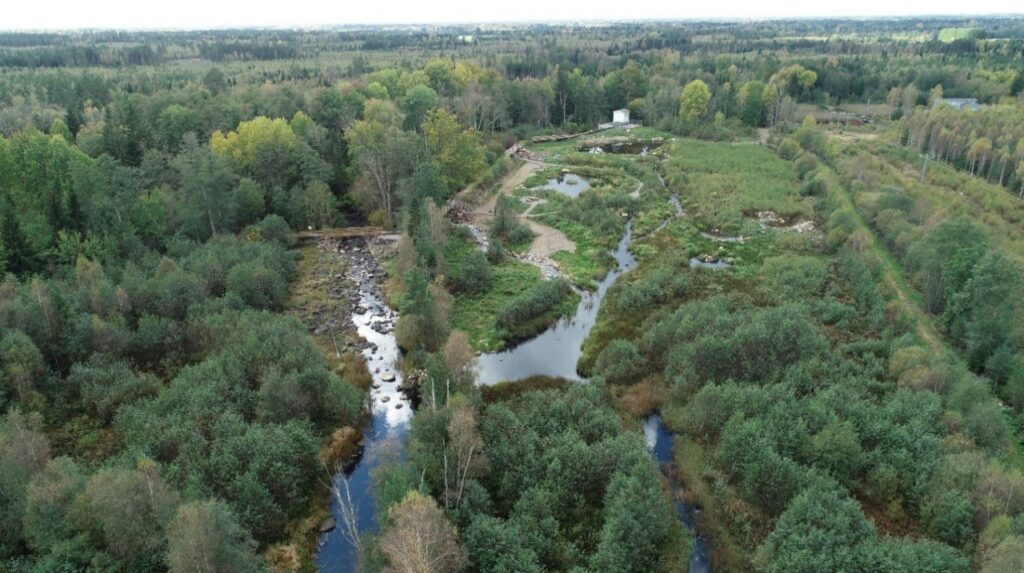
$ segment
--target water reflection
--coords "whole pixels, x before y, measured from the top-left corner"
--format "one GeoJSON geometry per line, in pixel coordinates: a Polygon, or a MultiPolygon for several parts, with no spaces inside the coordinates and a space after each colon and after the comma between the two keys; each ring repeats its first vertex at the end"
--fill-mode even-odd
{"type": "Polygon", "coordinates": [[[570,197],[576,197],[591,186],[587,178],[571,173],[561,173],[559,177],[547,180],[539,189],[549,189],[570,197]]]}
{"type": "MultiPolygon", "coordinates": [[[[646,446],[660,466],[664,467],[672,462],[673,435],[664,425],[659,415],[653,413],[645,421],[643,432],[646,446]]],[[[695,519],[699,514],[699,509],[683,500],[678,498],[674,491],[679,487],[671,473],[665,473],[673,492],[673,502],[679,519],[690,533],[694,534],[695,519]]],[[[708,554],[707,541],[703,535],[696,534],[694,538],[690,559],[689,568],[689,573],[710,573],[711,569],[708,554]]]]}

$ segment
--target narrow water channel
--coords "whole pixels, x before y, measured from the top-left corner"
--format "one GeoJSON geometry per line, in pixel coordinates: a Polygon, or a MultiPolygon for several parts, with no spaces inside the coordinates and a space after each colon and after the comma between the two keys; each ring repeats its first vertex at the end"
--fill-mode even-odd
{"type": "MultiPolygon", "coordinates": [[[[677,497],[675,492],[679,487],[670,471],[665,473],[673,493],[673,503],[678,517],[685,527],[693,536],[693,545],[689,565],[689,573],[710,573],[711,571],[706,538],[695,531],[695,521],[699,513],[699,509],[677,497]]],[[[666,428],[659,414],[652,414],[645,420],[644,429],[645,444],[652,455],[662,468],[673,462],[673,433],[666,428]]]]}
{"type": "MultiPolygon", "coordinates": [[[[364,535],[377,531],[376,510],[372,488],[372,471],[381,461],[393,456],[404,457],[404,442],[413,412],[410,402],[398,389],[403,379],[399,366],[400,353],[392,330],[397,319],[396,313],[385,304],[375,277],[382,275],[379,267],[362,240],[344,242],[341,247],[349,262],[353,279],[358,286],[358,312],[353,313],[352,321],[359,334],[366,342],[362,352],[373,378],[371,393],[371,417],[363,431],[362,454],[342,473],[333,477],[337,486],[345,479],[353,502],[356,525],[359,533],[364,535]]],[[[335,527],[321,535],[320,547],[315,559],[318,570],[327,573],[356,573],[359,569],[358,554],[346,528],[342,508],[337,499],[332,496],[330,508],[335,527]]]]}

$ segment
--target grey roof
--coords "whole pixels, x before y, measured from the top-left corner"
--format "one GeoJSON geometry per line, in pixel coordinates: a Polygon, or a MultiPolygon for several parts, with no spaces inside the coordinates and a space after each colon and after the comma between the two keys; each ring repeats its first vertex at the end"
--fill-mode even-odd
{"type": "Polygon", "coordinates": [[[964,109],[977,110],[981,108],[981,106],[976,98],[943,98],[939,101],[943,104],[949,105],[960,110],[964,109]]]}

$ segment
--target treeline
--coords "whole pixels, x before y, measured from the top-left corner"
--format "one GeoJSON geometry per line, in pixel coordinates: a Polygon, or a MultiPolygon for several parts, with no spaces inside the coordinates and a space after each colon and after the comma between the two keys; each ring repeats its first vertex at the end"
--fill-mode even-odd
{"type": "Polygon", "coordinates": [[[1020,416],[1024,403],[1024,353],[1024,342],[1016,325],[1024,314],[1017,295],[1024,273],[1019,257],[1019,234],[1016,228],[1024,208],[1015,197],[989,197],[997,188],[988,185],[978,189],[964,183],[965,176],[935,165],[924,181],[899,172],[909,161],[917,169],[916,159],[904,151],[878,146],[869,153],[858,151],[839,163],[839,171],[852,192],[866,198],[860,201],[861,210],[921,293],[926,310],[936,316],[952,343],[962,352],[971,370],[988,377],[999,394],[1020,416]],[[977,201],[978,209],[962,209],[963,192],[971,193],[969,201],[977,201]],[[1012,203],[1009,209],[1002,202],[1012,203]]]}
{"type": "MultiPolygon", "coordinates": [[[[919,108],[905,116],[901,128],[901,142],[940,161],[946,162],[983,179],[1011,189],[1024,197],[1024,107],[1012,104],[989,106],[976,111],[961,111],[950,106],[936,102],[928,108],[919,108]]],[[[1024,90],[1024,76],[1017,74],[1011,90],[1017,96],[1024,90]]]]}
{"type": "MultiPolygon", "coordinates": [[[[406,94],[385,78],[406,72],[428,73],[431,87],[464,124],[482,132],[521,127],[578,129],[609,120],[611,109],[629,107],[637,119],[658,128],[675,129],[682,86],[695,78],[707,83],[715,96],[712,109],[753,126],[773,125],[781,109],[771,96],[772,78],[796,66],[814,73],[816,80],[784,91],[794,102],[819,105],[888,100],[891,90],[914,86],[916,103],[924,103],[928,92],[940,84],[949,96],[976,97],[989,104],[1019,93],[1024,80],[1014,66],[1022,50],[1020,42],[997,33],[1014,21],[986,20],[992,39],[969,43],[969,49],[952,54],[945,52],[951,44],[871,36],[877,28],[895,34],[883,23],[663,24],[633,24],[605,28],[537,27],[504,30],[424,29],[410,33],[363,30],[307,32],[289,31],[236,31],[160,34],[108,32],[82,36],[39,37],[30,47],[24,34],[9,36],[8,42],[19,46],[0,50],[0,58],[10,58],[7,68],[25,65],[0,75],[0,132],[8,134],[32,125],[45,132],[56,117],[62,119],[76,137],[81,126],[100,122],[121,124],[117,116],[132,104],[152,128],[168,106],[181,105],[197,116],[195,129],[202,140],[216,129],[225,131],[253,117],[289,118],[300,110],[315,118],[313,106],[318,90],[344,82],[385,85],[394,101],[406,94]],[[808,44],[805,50],[792,50],[780,36],[807,34],[814,37],[831,32],[856,35],[854,40],[798,40],[808,44]],[[730,50],[720,47],[725,38],[756,38],[771,44],[730,50]],[[83,69],[81,74],[46,70],[47,60],[67,56],[67,67],[83,69]],[[398,64],[387,55],[408,41],[423,41],[398,64]],[[260,68],[231,62],[261,58],[275,60],[260,68]],[[454,82],[441,71],[444,66],[460,69],[454,82]],[[662,45],[675,36],[689,38],[682,45],[662,45]],[[325,54],[339,54],[337,59],[321,62],[325,54]],[[120,62],[115,66],[103,65],[109,58],[120,62]],[[153,66],[157,74],[139,73],[153,66]],[[159,65],[181,60],[181,66],[159,65]],[[215,69],[201,61],[220,63],[215,69]],[[365,47],[376,42],[382,50],[365,47]]],[[[903,34],[919,34],[909,20],[901,29],[903,34]]],[[[147,136],[156,129],[136,131],[147,136]]]]}

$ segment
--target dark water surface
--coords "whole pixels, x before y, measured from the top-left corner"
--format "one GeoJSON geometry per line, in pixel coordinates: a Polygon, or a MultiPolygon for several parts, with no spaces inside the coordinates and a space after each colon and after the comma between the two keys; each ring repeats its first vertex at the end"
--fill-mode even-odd
{"type": "MultiPolygon", "coordinates": [[[[703,535],[696,534],[694,526],[696,517],[699,513],[699,509],[684,501],[674,497],[673,501],[677,515],[686,528],[694,537],[689,566],[689,573],[710,573],[711,569],[708,554],[707,542],[703,535]]],[[[673,433],[666,428],[658,414],[652,414],[646,419],[644,427],[644,437],[646,446],[660,466],[671,464],[673,457],[673,433]]],[[[674,493],[677,485],[673,477],[666,473],[674,493]]]]}

